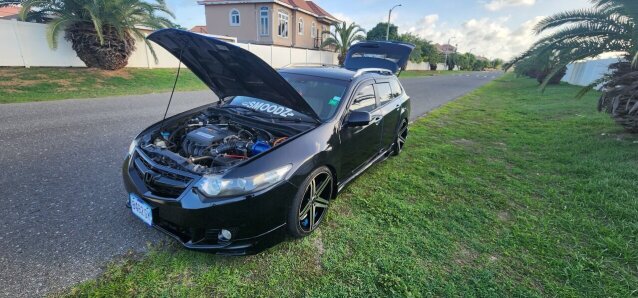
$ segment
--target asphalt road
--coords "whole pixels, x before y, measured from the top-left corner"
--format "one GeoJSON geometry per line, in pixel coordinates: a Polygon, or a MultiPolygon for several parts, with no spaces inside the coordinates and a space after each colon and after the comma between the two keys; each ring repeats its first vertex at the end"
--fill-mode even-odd
{"type": "MultiPolygon", "coordinates": [[[[41,296],[54,291],[59,291],[81,281],[96,277],[106,263],[114,257],[130,251],[144,251],[148,243],[165,238],[161,234],[149,228],[133,217],[125,207],[126,197],[121,180],[120,167],[132,138],[143,129],[161,119],[169,94],[153,94],[137,96],[0,105],[0,296],[41,296]]],[[[462,75],[404,79],[403,83],[412,100],[413,119],[492,80],[499,73],[472,73],[462,75]]],[[[216,100],[211,92],[176,93],[170,115],[216,100]]]]}

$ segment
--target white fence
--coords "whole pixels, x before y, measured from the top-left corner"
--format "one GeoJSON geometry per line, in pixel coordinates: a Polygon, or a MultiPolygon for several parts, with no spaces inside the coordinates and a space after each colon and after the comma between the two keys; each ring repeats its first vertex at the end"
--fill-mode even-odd
{"type": "MultiPolygon", "coordinates": [[[[411,62],[409,61],[406,67],[406,70],[411,70],[424,71],[431,70],[430,64],[425,62],[417,63],[411,62]]],[[[437,70],[444,70],[446,69],[446,65],[444,63],[440,63],[438,64],[437,65],[437,70]]]]}
{"type": "MultiPolygon", "coordinates": [[[[0,20],[0,66],[29,67],[85,67],[84,63],[78,58],[70,43],[64,39],[63,34],[59,35],[57,49],[53,50],[49,47],[46,37],[47,26],[43,24],[20,22],[13,20],[0,20]]],[[[293,63],[314,63],[337,64],[337,55],[332,52],[300,49],[283,47],[246,44],[237,43],[237,45],[252,52],[274,67],[281,67],[293,63]]],[[[144,41],[138,40],[136,44],[137,49],[132,53],[127,67],[150,68],[177,68],[178,62],[174,56],[157,45],[153,46],[158,59],[157,64],[144,41]]]]}
{"type": "Polygon", "coordinates": [[[608,73],[610,65],[619,61],[618,57],[617,58],[604,59],[591,60],[573,63],[568,65],[566,75],[561,80],[573,85],[586,86],[608,73]]]}

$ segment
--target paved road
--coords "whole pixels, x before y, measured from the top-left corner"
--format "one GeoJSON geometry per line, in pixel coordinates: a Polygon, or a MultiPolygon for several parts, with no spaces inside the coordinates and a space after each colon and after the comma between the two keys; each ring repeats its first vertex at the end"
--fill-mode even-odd
{"type": "MultiPolygon", "coordinates": [[[[143,251],[148,243],[164,237],[133,218],[124,206],[126,198],[121,181],[120,166],[131,140],[139,131],[160,119],[169,94],[147,95],[85,100],[67,100],[50,102],[0,105],[0,219],[0,296],[39,296],[66,288],[73,284],[96,276],[107,261],[128,251],[143,251]]],[[[497,73],[474,73],[469,75],[404,79],[403,84],[413,100],[413,119],[493,79],[497,73]]],[[[211,92],[178,93],[173,101],[171,115],[215,100],[211,92]]]]}

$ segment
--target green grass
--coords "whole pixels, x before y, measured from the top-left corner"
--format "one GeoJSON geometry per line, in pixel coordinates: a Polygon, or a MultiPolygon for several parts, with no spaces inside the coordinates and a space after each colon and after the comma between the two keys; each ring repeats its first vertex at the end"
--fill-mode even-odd
{"type": "Polygon", "coordinates": [[[152,248],[147,256],[128,256],[111,264],[100,278],[80,284],[65,294],[73,296],[258,296],[273,297],[468,296],[517,296],[626,297],[638,294],[638,137],[626,134],[605,115],[595,112],[596,93],[579,100],[572,98],[581,88],[565,85],[548,88],[544,95],[539,94],[534,81],[506,75],[478,90],[433,112],[413,125],[406,149],[402,155],[375,166],[353,184],[333,203],[327,220],[318,232],[303,240],[285,242],[259,255],[247,257],[221,257],[184,250],[172,244],[152,248]]]}
{"type": "Polygon", "coordinates": [[[451,75],[464,74],[469,72],[471,71],[454,71],[446,70],[426,71],[422,71],[413,70],[409,71],[405,71],[401,72],[400,77],[401,78],[423,77],[426,76],[440,76],[451,75]]]}
{"type": "MultiPolygon", "coordinates": [[[[141,69],[129,68],[116,71],[105,71],[82,68],[0,68],[0,103],[9,103],[77,98],[93,98],[98,97],[166,92],[171,90],[175,79],[176,69],[141,69]]],[[[177,90],[185,91],[205,89],[207,87],[187,69],[182,71],[177,90]]]]}

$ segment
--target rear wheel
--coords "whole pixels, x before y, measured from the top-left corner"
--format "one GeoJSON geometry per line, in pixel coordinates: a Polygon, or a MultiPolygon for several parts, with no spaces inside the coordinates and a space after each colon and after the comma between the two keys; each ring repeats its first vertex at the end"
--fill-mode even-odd
{"type": "Polygon", "coordinates": [[[407,120],[403,120],[400,126],[400,128],[397,134],[393,147],[392,155],[396,156],[400,154],[401,153],[403,149],[408,136],[408,124],[407,120]]]}
{"type": "Polygon", "coordinates": [[[289,212],[287,223],[290,234],[295,237],[301,238],[310,234],[321,224],[327,213],[330,201],[333,195],[334,183],[332,175],[329,169],[325,167],[321,167],[311,173],[302,184],[294,200],[289,212]]]}

